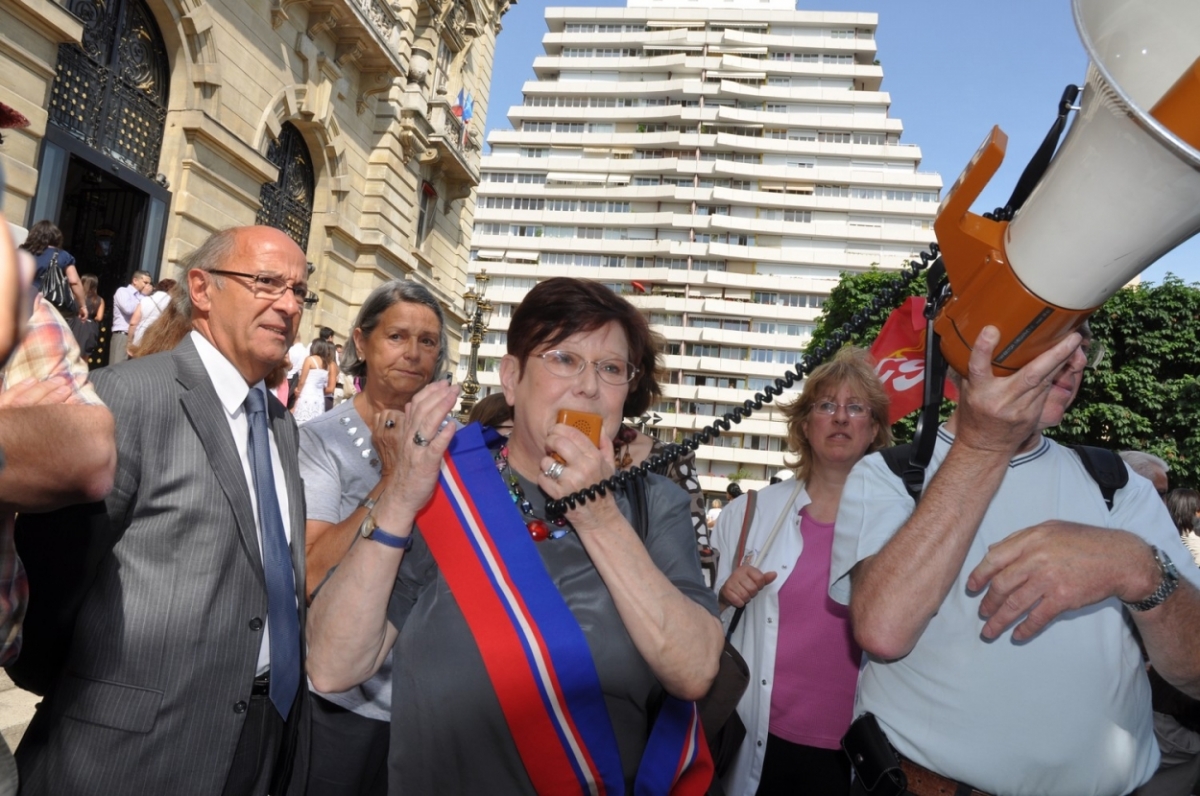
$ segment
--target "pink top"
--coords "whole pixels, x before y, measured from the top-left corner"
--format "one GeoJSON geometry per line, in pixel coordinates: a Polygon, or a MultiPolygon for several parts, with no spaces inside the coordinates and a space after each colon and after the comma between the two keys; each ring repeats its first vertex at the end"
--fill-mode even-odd
{"type": "Polygon", "coordinates": [[[852,638],[848,609],[829,598],[828,591],[834,523],[819,523],[810,518],[805,507],[800,513],[800,530],[803,540],[803,552],[779,593],[779,625],[768,732],[793,743],[836,750],[851,722],[861,651],[852,638]]]}

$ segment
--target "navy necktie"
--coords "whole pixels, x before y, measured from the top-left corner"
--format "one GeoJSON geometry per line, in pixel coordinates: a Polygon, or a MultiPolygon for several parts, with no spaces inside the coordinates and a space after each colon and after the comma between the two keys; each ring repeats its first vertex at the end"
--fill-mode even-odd
{"type": "Polygon", "coordinates": [[[300,679],[300,634],[293,566],[276,491],[270,453],[264,393],[255,387],[250,390],[245,406],[249,429],[249,455],[255,488],[262,540],[261,544],[264,575],[268,600],[268,618],[270,653],[269,698],[285,721],[298,691],[300,679]]]}

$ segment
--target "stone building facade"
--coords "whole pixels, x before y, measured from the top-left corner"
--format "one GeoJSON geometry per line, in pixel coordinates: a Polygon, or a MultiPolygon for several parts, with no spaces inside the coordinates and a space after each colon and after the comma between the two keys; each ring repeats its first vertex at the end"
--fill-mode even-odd
{"type": "Polygon", "coordinates": [[[10,221],[28,226],[45,217],[60,225],[80,272],[100,275],[102,295],[110,296],[138,267],[160,276],[177,276],[176,263],[214,230],[258,222],[284,228],[304,248],[313,267],[309,283],[321,300],[305,317],[300,333],[307,340],[318,326],[331,326],[343,340],[361,302],[380,280],[405,275],[431,288],[454,318],[460,315],[495,40],[507,0],[64,0],[0,0],[0,99],[32,120],[28,129],[10,131],[0,154],[7,177],[3,208],[10,221]],[[456,106],[460,95],[475,97],[474,118],[464,127],[456,106]]]}

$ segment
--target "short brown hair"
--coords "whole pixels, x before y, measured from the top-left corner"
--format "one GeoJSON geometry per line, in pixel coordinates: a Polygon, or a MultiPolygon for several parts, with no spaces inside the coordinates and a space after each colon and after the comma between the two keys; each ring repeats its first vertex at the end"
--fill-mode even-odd
{"type": "Polygon", "coordinates": [[[817,367],[805,380],[801,394],[792,403],[779,407],[788,421],[787,435],[788,449],[795,454],[795,460],[786,462],[794,471],[797,478],[806,481],[811,475],[813,464],[812,448],[803,427],[816,403],[846,383],[866,401],[879,430],[866,452],[873,452],[890,445],[892,437],[888,417],[889,399],[876,373],[869,353],[864,349],[848,345],[839,350],[831,360],[817,367]]]}
{"type": "Polygon", "coordinates": [[[506,423],[511,423],[513,419],[513,412],[507,401],[503,392],[495,392],[478,400],[469,412],[467,423],[478,422],[484,426],[496,428],[506,423]]]}
{"type": "Polygon", "coordinates": [[[658,349],[646,318],[635,306],[606,287],[586,280],[564,277],[557,277],[542,282],[533,288],[513,312],[507,336],[507,352],[518,360],[522,377],[528,359],[538,348],[551,347],[577,333],[596,330],[613,321],[622,328],[629,346],[628,360],[639,369],[624,403],[623,416],[630,417],[641,415],[661,393],[657,379],[658,349]]]}

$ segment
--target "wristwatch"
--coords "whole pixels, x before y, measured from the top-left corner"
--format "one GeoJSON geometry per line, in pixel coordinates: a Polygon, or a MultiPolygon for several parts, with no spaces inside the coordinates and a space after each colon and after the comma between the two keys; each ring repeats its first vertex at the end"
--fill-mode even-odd
{"type": "Polygon", "coordinates": [[[372,513],[368,513],[359,527],[359,533],[362,538],[369,539],[399,550],[407,551],[412,547],[414,539],[411,533],[405,537],[389,533],[378,526],[372,513]]]}
{"type": "Polygon", "coordinates": [[[1121,602],[1132,611],[1147,611],[1160,605],[1175,591],[1179,584],[1179,577],[1177,569],[1167,554],[1156,547],[1151,547],[1162,574],[1162,579],[1156,590],[1145,599],[1135,602],[1121,602]]]}

